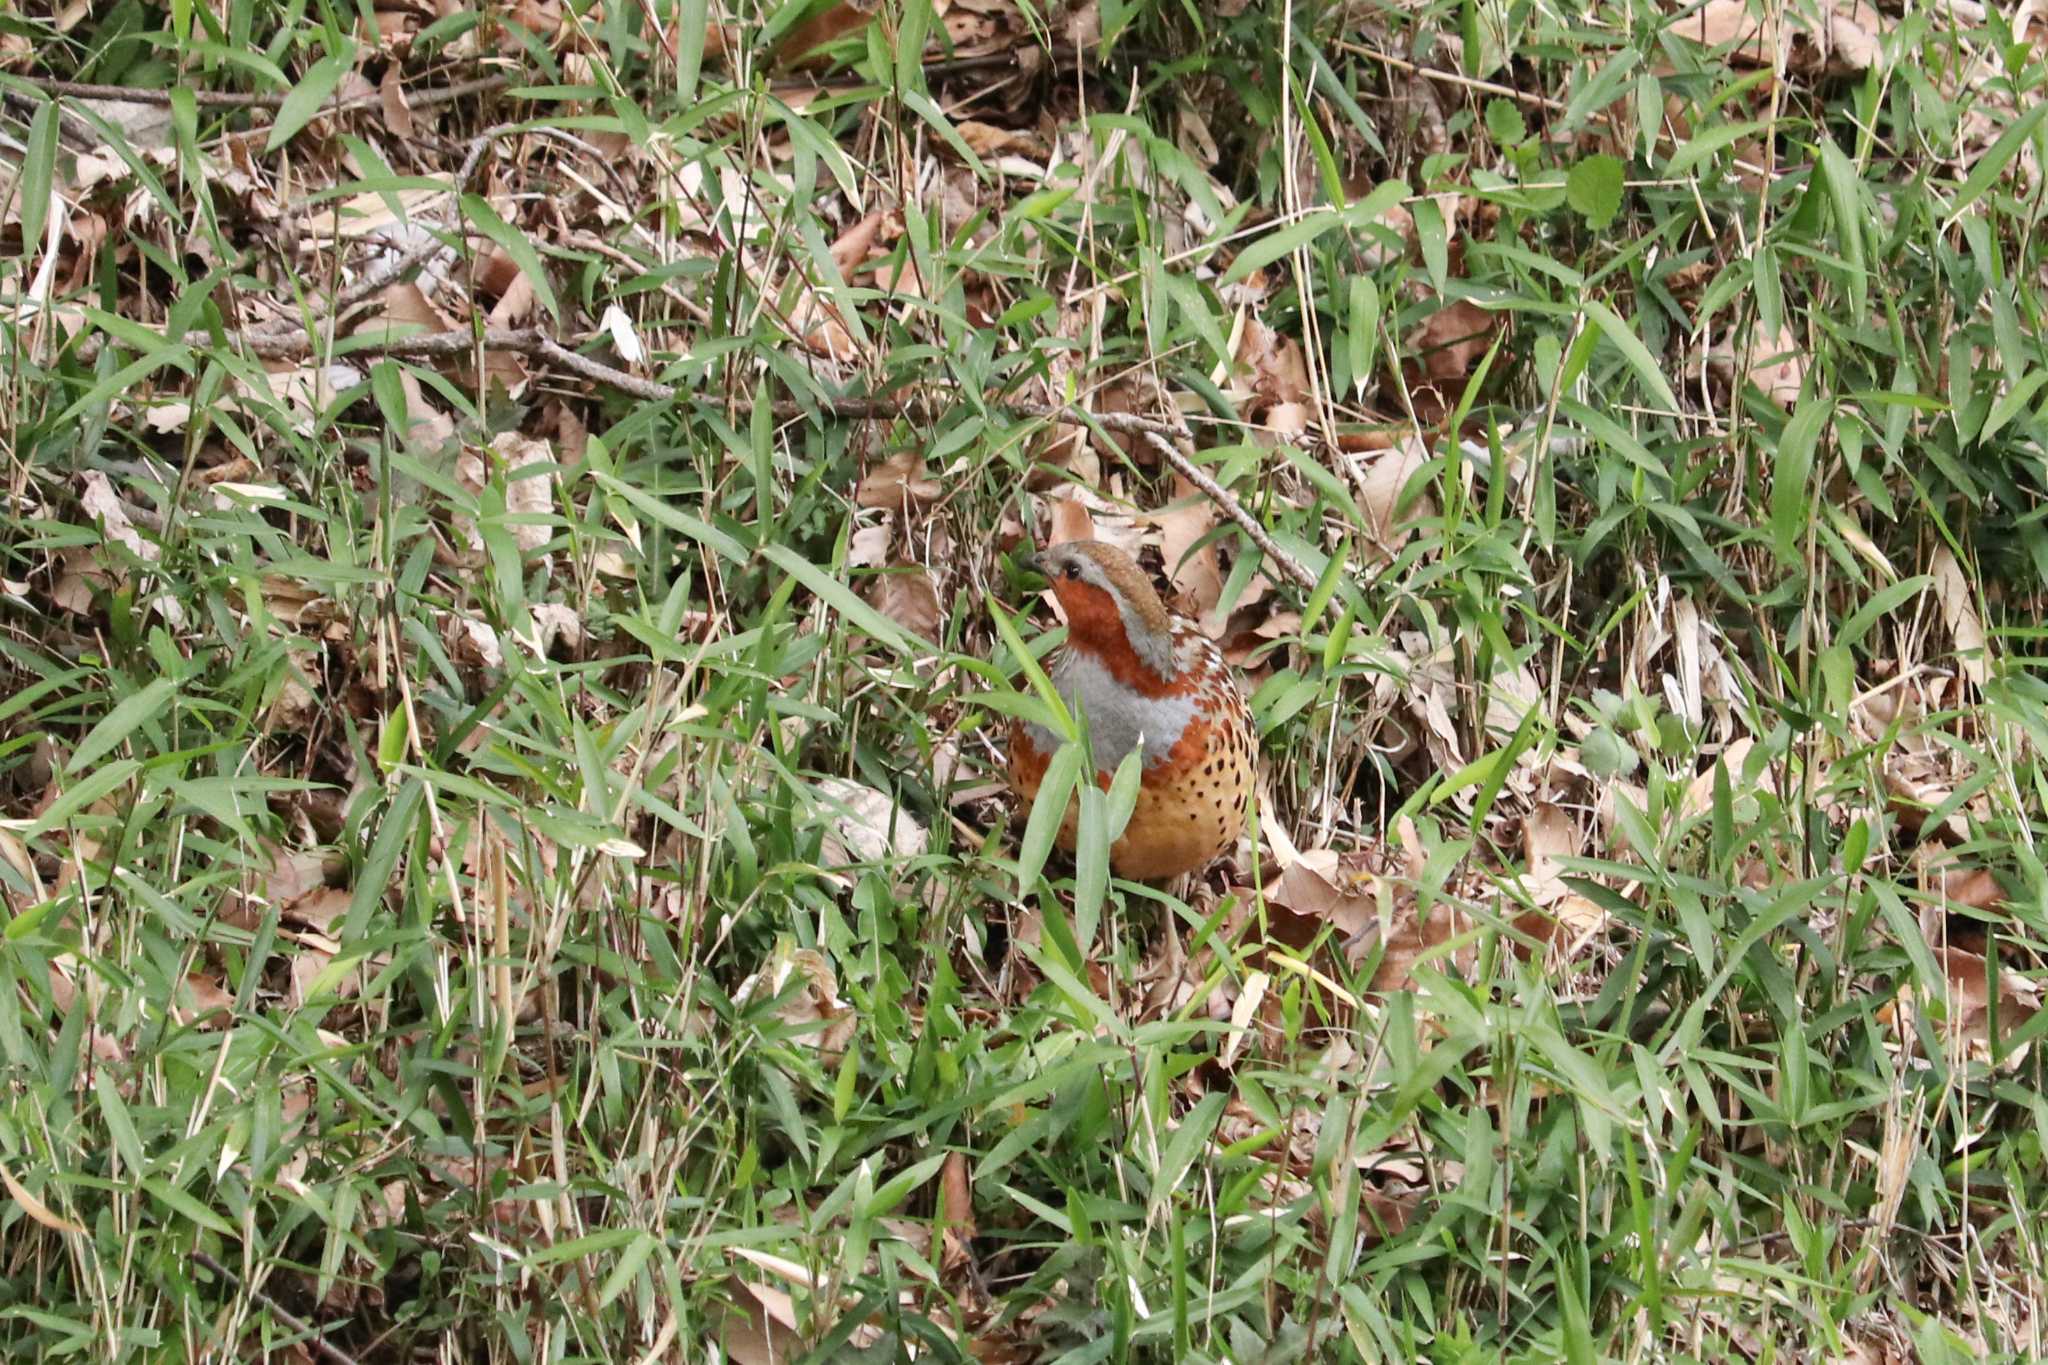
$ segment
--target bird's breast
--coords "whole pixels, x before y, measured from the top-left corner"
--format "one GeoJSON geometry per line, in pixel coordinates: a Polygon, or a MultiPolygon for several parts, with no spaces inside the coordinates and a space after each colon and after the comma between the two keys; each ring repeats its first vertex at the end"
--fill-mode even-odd
{"type": "Polygon", "coordinates": [[[1143,761],[1148,768],[1166,760],[1195,717],[1198,699],[1194,693],[1177,690],[1161,696],[1146,696],[1123,684],[1111,670],[1087,652],[1068,648],[1055,660],[1051,675],[1055,687],[1069,707],[1086,713],[1096,768],[1112,772],[1134,748],[1143,747],[1143,761]]]}

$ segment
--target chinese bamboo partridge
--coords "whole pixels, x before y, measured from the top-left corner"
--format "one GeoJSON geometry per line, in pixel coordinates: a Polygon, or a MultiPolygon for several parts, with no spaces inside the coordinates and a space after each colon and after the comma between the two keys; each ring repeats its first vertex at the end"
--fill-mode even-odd
{"type": "MultiPolygon", "coordinates": [[[[1081,541],[1052,546],[1035,556],[1035,567],[1048,578],[1067,619],[1068,637],[1049,665],[1049,677],[1067,705],[1085,712],[1097,779],[1106,788],[1128,752],[1143,747],[1141,780],[1133,814],[1109,856],[1116,874],[1131,879],[1164,879],[1199,868],[1236,841],[1253,781],[1254,731],[1240,684],[1210,638],[1168,614],[1146,575],[1125,553],[1103,542],[1081,541]]],[[[1035,797],[1059,740],[1046,728],[1017,720],[1011,729],[1008,782],[1027,802],[1035,797]]],[[[1074,847],[1078,798],[1067,810],[1058,838],[1062,848],[1074,847]]]]}

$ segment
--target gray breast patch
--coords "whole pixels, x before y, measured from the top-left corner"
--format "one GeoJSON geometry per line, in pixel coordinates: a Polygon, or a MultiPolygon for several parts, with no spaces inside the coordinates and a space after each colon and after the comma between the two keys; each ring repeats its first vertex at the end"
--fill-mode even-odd
{"type": "MultiPolygon", "coordinates": [[[[1194,697],[1143,698],[1122,685],[1093,657],[1067,648],[1055,660],[1049,677],[1068,706],[1086,712],[1096,767],[1103,772],[1113,772],[1125,755],[1142,742],[1145,766],[1152,767],[1164,759],[1196,713],[1194,697]]],[[[1054,736],[1034,725],[1032,738],[1049,750],[1058,746],[1054,736]]]]}

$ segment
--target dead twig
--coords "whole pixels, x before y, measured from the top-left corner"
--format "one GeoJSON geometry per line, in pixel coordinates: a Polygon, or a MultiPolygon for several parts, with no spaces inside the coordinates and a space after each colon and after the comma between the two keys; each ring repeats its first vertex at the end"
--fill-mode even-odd
{"type": "MultiPolygon", "coordinates": [[[[89,152],[100,145],[100,139],[95,129],[85,120],[60,104],[57,111],[60,139],[75,152],[89,152]]],[[[0,99],[10,108],[19,111],[24,119],[32,120],[47,102],[16,90],[0,90],[0,99]]]]}
{"type": "MultiPolygon", "coordinates": [[[[365,300],[411,272],[444,255],[453,254],[455,247],[432,235],[409,250],[368,270],[359,281],[338,293],[323,313],[307,319],[287,319],[251,330],[246,334],[251,340],[298,336],[303,329],[308,334],[321,315],[339,318],[365,300]]],[[[502,123],[487,129],[473,138],[446,194],[455,199],[466,193],[485,151],[500,137],[518,130],[519,124],[502,123]]]]}
{"type": "Polygon", "coordinates": [[[1202,492],[1238,525],[1280,571],[1305,590],[1313,591],[1318,583],[1317,577],[1278,545],[1257,519],[1227,490],[1185,456],[1170,440],[1154,431],[1147,430],[1140,433],[1181,475],[1202,492]]]}
{"type": "MultiPolygon", "coordinates": [[[[125,101],[133,103],[166,106],[172,102],[173,92],[167,90],[85,83],[18,74],[8,78],[60,98],[125,101]]],[[[447,86],[406,93],[406,104],[415,110],[507,87],[512,81],[511,74],[500,73],[447,86]]],[[[193,90],[191,94],[199,107],[279,110],[290,93],[252,93],[225,91],[193,90]]],[[[324,104],[320,112],[331,113],[381,105],[381,95],[374,93],[324,104]]]]}
{"type": "Polygon", "coordinates": [[[282,1324],[290,1331],[301,1334],[314,1351],[333,1365],[359,1365],[355,1358],[324,1340],[315,1327],[286,1309],[265,1291],[252,1285],[244,1285],[240,1278],[208,1254],[195,1248],[189,1253],[194,1262],[230,1284],[238,1286],[259,1302],[282,1324]]]}
{"type": "MultiPolygon", "coordinates": [[[[422,359],[460,356],[478,350],[537,355],[553,366],[643,400],[670,403],[683,394],[676,386],[631,374],[577,351],[539,328],[487,328],[477,332],[452,331],[369,342],[350,348],[349,357],[370,355],[422,359]]],[[[1173,438],[1187,438],[1186,427],[1130,413],[1088,413],[1070,407],[1015,402],[999,405],[1016,416],[1087,424],[1092,422],[1110,430],[1136,434],[1158,450],[1162,457],[1237,525],[1284,576],[1305,590],[1313,591],[1319,579],[1279,545],[1240,501],[1179,450],[1173,438]]],[[[785,401],[773,405],[778,420],[799,420],[820,408],[834,416],[854,420],[892,420],[930,413],[938,406],[934,399],[829,399],[814,406],[785,401]]],[[[262,359],[293,359],[312,353],[316,339],[303,331],[287,335],[243,333],[228,338],[262,359]]],[[[187,344],[202,344],[210,338],[204,333],[187,333],[187,344]]],[[[598,339],[594,333],[570,344],[598,339]]]]}

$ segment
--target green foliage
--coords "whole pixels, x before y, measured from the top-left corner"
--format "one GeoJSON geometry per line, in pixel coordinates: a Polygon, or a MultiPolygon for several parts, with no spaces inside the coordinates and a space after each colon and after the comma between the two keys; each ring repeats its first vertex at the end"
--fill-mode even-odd
{"type": "MultiPolygon", "coordinates": [[[[0,536],[0,1246],[0,1337],[11,1358],[153,1359],[298,1350],[307,1323],[355,1358],[622,1359],[740,1339],[767,1314],[748,1285],[790,1296],[804,1359],[955,1359],[1013,1336],[1062,1361],[1716,1359],[1758,1350],[1835,1358],[1892,1339],[1929,1358],[2017,1359],[2044,1212],[2041,969],[2044,691],[2036,674],[2048,483],[2040,49],[1916,9],[1867,72],[1792,72],[1781,88],[1655,8],[1408,7],[1366,34],[1341,10],[1106,4],[1078,75],[1064,19],[1025,7],[1014,38],[1058,53],[1044,85],[949,52],[954,21],[913,0],[823,42],[824,87],[792,89],[784,44],[831,7],[575,6],[557,34],[532,9],[456,11],[376,48],[371,15],[328,5],[125,3],[76,18],[6,17],[40,85],[9,79],[5,534],[0,536]],[[1268,793],[1257,818],[1304,848],[1396,847],[1399,871],[1352,925],[1298,913],[1264,857],[1215,900],[1112,881],[1105,858],[1136,773],[1098,790],[1071,746],[1016,829],[976,789],[1012,717],[1079,734],[1045,681],[1009,542],[1086,463],[1049,464],[1046,401],[1090,400],[1137,375],[1189,410],[1201,463],[1317,585],[1295,583],[1228,520],[1216,619],[1249,612],[1268,793]],[[603,383],[538,352],[516,397],[483,364],[403,349],[413,318],[331,315],[349,207],[440,237],[444,278],[517,274],[564,343],[632,381],[603,383]],[[1556,871],[1583,919],[1542,937],[1525,823],[1564,789],[1589,843],[1556,871]],[[1249,322],[1302,347],[1304,426],[1283,427],[1240,362],[1249,322]],[[116,107],[47,94],[50,79],[252,96],[175,102],[153,148],[116,107]],[[441,124],[408,141],[348,93],[388,69],[441,124]],[[310,348],[266,364],[253,300],[274,302],[310,348]],[[1935,846],[2001,887],[1969,902],[1921,864],[1935,846]],[[931,635],[890,605],[891,577],[932,587],[931,635]],[[1395,903],[1453,925],[1402,958],[1395,903]],[[864,493],[897,452],[922,461],[896,503],[864,493]],[[1069,791],[1090,827],[1075,861],[1052,848],[1069,791]],[[901,220],[871,253],[834,251],[869,213],[901,220]],[[425,87],[482,72],[508,83],[431,104],[425,87]],[[1975,982],[1990,1038],[1954,1040],[1975,982]],[[1425,439],[1384,452],[1365,438],[1414,419],[1425,439]],[[1005,109],[1029,149],[980,142],[1005,109]],[[114,179],[78,188],[95,138],[114,179]]],[[[1090,458],[1147,514],[1181,495],[1149,454],[1096,430],[1090,458]]],[[[490,299],[453,324],[483,338],[490,299]]]]}

